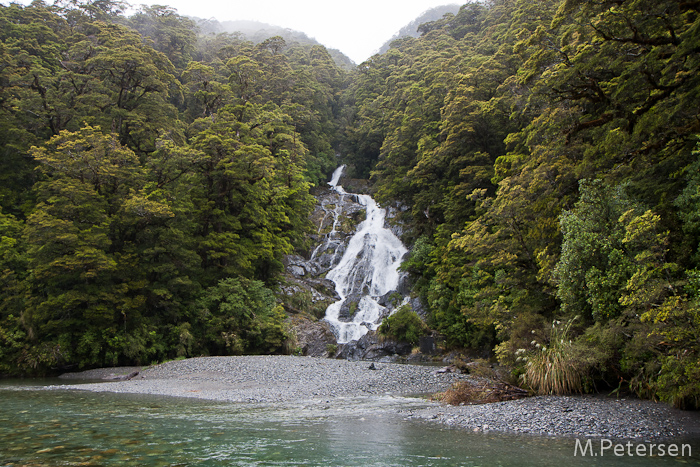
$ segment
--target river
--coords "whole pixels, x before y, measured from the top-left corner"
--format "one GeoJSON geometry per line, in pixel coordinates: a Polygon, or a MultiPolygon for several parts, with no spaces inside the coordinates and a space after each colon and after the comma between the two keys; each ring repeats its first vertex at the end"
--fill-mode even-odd
{"type": "Polygon", "coordinates": [[[378,397],[343,401],[310,409],[296,404],[246,404],[211,402],[189,399],[62,390],[42,390],[29,384],[57,384],[60,381],[0,381],[0,466],[140,465],[152,466],[535,466],[572,467],[594,465],[636,466],[699,465],[700,441],[691,439],[694,457],[688,458],[615,457],[610,450],[606,457],[574,457],[575,440],[485,432],[473,433],[428,422],[407,419],[394,411],[381,411],[382,405],[402,403],[400,399],[378,397]]]}

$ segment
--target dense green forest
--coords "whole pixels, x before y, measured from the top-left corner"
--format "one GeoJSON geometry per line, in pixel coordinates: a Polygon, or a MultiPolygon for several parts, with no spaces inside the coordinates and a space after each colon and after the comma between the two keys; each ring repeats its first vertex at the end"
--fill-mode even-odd
{"type": "Polygon", "coordinates": [[[443,334],[448,345],[492,349],[501,363],[511,366],[522,382],[539,391],[614,389],[662,399],[683,407],[696,407],[700,399],[700,267],[699,260],[700,168],[698,138],[700,131],[700,2],[664,0],[495,0],[464,5],[457,15],[421,26],[422,37],[395,41],[391,50],[360,65],[343,99],[349,115],[340,143],[357,176],[372,176],[379,201],[404,203],[413,249],[405,268],[415,276],[415,288],[428,306],[432,326],[443,334]]]}
{"type": "Polygon", "coordinates": [[[283,352],[287,342],[284,315],[272,292],[282,270],[282,255],[303,248],[314,201],[308,190],[338,164],[331,144],[336,134],[337,95],[344,77],[322,46],[289,46],[278,36],[254,45],[233,35],[198,36],[196,25],[167,7],[145,7],[129,18],[121,14],[119,2],[92,1],[53,6],[38,1],[29,6],[0,7],[0,176],[1,236],[0,373],[43,373],[52,369],[151,362],[175,357],[207,354],[283,352]]]}
{"type": "Polygon", "coordinates": [[[340,69],[321,45],[287,43],[277,36],[256,44],[228,34],[201,34],[194,22],[165,7],[145,7],[127,18],[118,2],[100,1],[0,6],[0,272],[0,374],[41,373],[57,368],[146,363],[185,355],[290,352],[284,312],[273,292],[283,272],[282,255],[307,248],[312,187],[325,181],[340,152],[354,177],[369,178],[380,203],[400,203],[410,255],[404,265],[429,314],[428,325],[442,336],[447,347],[489,351],[522,382],[538,392],[616,389],[690,408],[700,405],[700,4],[690,0],[494,0],[464,5],[457,14],[420,26],[421,37],[405,37],[348,73],[340,69]]]}

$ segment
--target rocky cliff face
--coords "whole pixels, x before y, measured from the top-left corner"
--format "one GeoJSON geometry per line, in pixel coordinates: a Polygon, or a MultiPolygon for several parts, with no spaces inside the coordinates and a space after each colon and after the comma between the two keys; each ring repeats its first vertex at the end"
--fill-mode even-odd
{"type": "Polygon", "coordinates": [[[327,306],[339,299],[333,282],[325,278],[326,273],[332,269],[341,259],[350,237],[354,234],[356,226],[364,219],[364,208],[351,196],[342,196],[329,187],[319,187],[314,194],[318,201],[311,217],[315,232],[310,235],[311,247],[303,254],[288,255],[284,259],[286,273],[281,289],[285,309],[292,317],[290,322],[297,341],[297,351],[309,356],[333,356],[337,349],[335,336],[329,324],[323,320],[327,306]]]}
{"type": "Polygon", "coordinates": [[[283,294],[290,299],[284,303],[289,313],[309,312],[311,307],[312,314],[320,318],[324,316],[327,305],[338,299],[334,283],[325,278],[326,273],[334,267],[342,257],[350,237],[354,234],[356,226],[364,219],[364,208],[350,196],[341,197],[337,192],[325,187],[317,189],[315,195],[318,202],[310,219],[314,225],[314,233],[309,236],[312,242],[310,249],[304,254],[287,255],[284,259],[285,271],[285,283],[282,287],[283,294]],[[313,310],[326,303],[320,316],[313,310]],[[333,224],[336,224],[334,233],[333,224]],[[294,306],[298,304],[302,307],[294,306]]]}
{"type": "MultiPolygon", "coordinates": [[[[357,196],[350,194],[341,195],[329,187],[321,187],[316,190],[317,203],[311,218],[314,225],[314,232],[311,236],[312,244],[308,251],[301,254],[288,255],[284,260],[286,270],[285,279],[281,288],[285,309],[291,317],[290,323],[296,336],[297,351],[305,355],[320,356],[336,356],[355,359],[365,357],[364,345],[357,348],[355,341],[345,345],[337,345],[336,338],[327,322],[322,320],[329,305],[339,300],[334,283],[326,278],[326,274],[337,265],[342,258],[349,241],[356,231],[358,225],[365,220],[365,207],[357,202],[357,196]]],[[[390,293],[378,300],[381,306],[385,307],[384,316],[389,314],[397,306],[401,304],[403,298],[401,293],[390,293]]],[[[341,318],[348,319],[354,315],[353,300],[347,300],[341,311],[341,318]]],[[[343,186],[352,186],[354,190],[361,188],[363,181],[349,180],[342,180],[343,186]]],[[[386,343],[387,349],[381,356],[390,354],[391,345],[386,343]]],[[[403,283],[399,290],[405,295],[407,287],[403,283]]]]}

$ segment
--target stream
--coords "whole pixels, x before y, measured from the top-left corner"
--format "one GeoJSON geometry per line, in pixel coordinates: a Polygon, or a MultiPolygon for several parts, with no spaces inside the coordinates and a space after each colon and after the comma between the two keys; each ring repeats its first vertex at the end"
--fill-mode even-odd
{"type": "MultiPolygon", "coordinates": [[[[49,390],[28,386],[38,382],[25,380],[20,382],[0,381],[0,466],[138,465],[143,466],[440,466],[586,466],[590,465],[647,466],[699,465],[700,443],[692,439],[693,458],[617,457],[611,454],[603,458],[574,456],[574,440],[487,432],[473,433],[423,421],[409,420],[394,411],[383,411],[381,407],[401,401],[377,398],[309,410],[297,404],[272,404],[264,405],[225,403],[155,396],[116,394],[61,390],[49,390]]],[[[58,380],[43,383],[58,384],[58,380]]]]}
{"type": "MultiPolygon", "coordinates": [[[[351,237],[342,257],[336,266],[327,273],[327,278],[335,283],[335,289],[341,299],[328,307],[325,318],[333,328],[339,345],[360,339],[370,330],[376,330],[379,326],[384,308],[377,302],[380,298],[397,289],[399,284],[399,275],[398,268],[407,249],[390,229],[385,228],[386,211],[377,205],[370,195],[348,194],[338,183],[346,166],[336,168],[329,185],[342,196],[352,196],[366,209],[366,218],[357,228],[355,234],[351,237]],[[349,300],[355,312],[349,320],[339,319],[341,309],[349,300]]],[[[340,211],[335,211],[333,228],[328,237],[332,240],[336,231],[340,211]]]]}

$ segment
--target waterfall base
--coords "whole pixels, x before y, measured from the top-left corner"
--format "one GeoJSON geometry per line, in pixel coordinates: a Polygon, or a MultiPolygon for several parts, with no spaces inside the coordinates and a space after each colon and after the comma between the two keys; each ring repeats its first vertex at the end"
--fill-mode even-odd
{"type": "MultiPolygon", "coordinates": [[[[353,198],[365,208],[365,217],[347,243],[342,256],[339,261],[328,273],[326,277],[335,283],[335,289],[340,299],[327,308],[325,318],[333,328],[339,344],[358,340],[370,331],[376,330],[384,317],[390,313],[382,301],[387,302],[386,298],[392,295],[394,305],[404,300],[398,290],[401,277],[398,269],[407,250],[393,232],[385,226],[386,212],[368,195],[347,193],[339,183],[345,166],[341,166],[334,173],[329,185],[343,199],[348,197],[353,198]]],[[[333,239],[335,233],[343,212],[337,208],[333,211],[334,219],[333,226],[328,239],[333,239]]]]}
{"type": "Polygon", "coordinates": [[[376,330],[383,319],[404,303],[406,276],[398,271],[399,262],[407,251],[393,232],[385,227],[386,212],[367,195],[346,193],[338,183],[340,176],[336,171],[335,185],[316,189],[314,194],[318,202],[311,219],[315,226],[315,232],[311,237],[314,243],[307,253],[302,255],[290,255],[285,258],[286,279],[281,287],[285,309],[292,316],[291,323],[297,335],[306,335],[317,332],[324,335],[321,345],[308,346],[306,341],[300,342],[296,351],[308,355],[356,358],[382,358],[397,350],[393,348],[380,351],[374,348],[368,353],[369,345],[362,341],[358,347],[355,343],[369,332],[376,330]],[[311,322],[321,318],[333,331],[333,342],[328,342],[328,335],[317,330],[309,331],[310,323],[301,316],[309,317],[311,322]]]}

